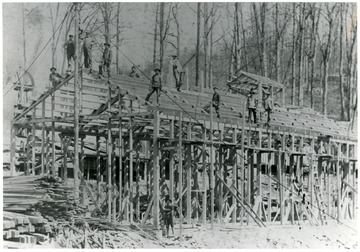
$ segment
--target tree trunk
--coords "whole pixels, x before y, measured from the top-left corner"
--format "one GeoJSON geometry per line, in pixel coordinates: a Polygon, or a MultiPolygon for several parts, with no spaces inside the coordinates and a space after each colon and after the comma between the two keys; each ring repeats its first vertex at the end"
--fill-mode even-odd
{"type": "Polygon", "coordinates": [[[209,30],[208,23],[209,19],[208,8],[208,3],[204,2],[203,5],[204,3],[204,86],[207,87],[208,85],[208,63],[209,59],[208,55],[209,43],[209,37],[208,39],[209,34],[209,30]]]}
{"type": "Polygon", "coordinates": [[[237,2],[235,2],[234,24],[234,28],[235,44],[235,73],[236,77],[238,75],[241,68],[241,52],[240,37],[239,18],[239,3],[237,2]]]}
{"type": "Polygon", "coordinates": [[[156,3],[156,11],[155,18],[154,35],[154,39],[153,56],[153,68],[157,67],[156,66],[156,60],[157,46],[157,42],[158,38],[157,40],[158,32],[158,23],[159,7],[159,3],[156,3]]]}
{"type": "Polygon", "coordinates": [[[280,55],[280,42],[279,23],[279,3],[276,3],[275,6],[275,33],[276,37],[275,41],[276,59],[276,81],[280,82],[281,79],[280,74],[281,74],[280,67],[281,67],[280,60],[281,60],[280,55]]]}
{"type": "Polygon", "coordinates": [[[267,53],[266,49],[267,45],[267,38],[265,29],[266,15],[266,11],[267,3],[261,3],[261,8],[260,10],[261,14],[260,19],[261,17],[261,33],[262,47],[262,51],[263,69],[263,75],[266,77],[268,77],[268,73],[267,58],[267,53]]]}
{"type": "Polygon", "coordinates": [[[23,28],[22,26],[23,30],[23,53],[24,64],[23,66],[25,72],[27,66],[26,57],[26,41],[25,24],[25,17],[24,12],[25,10],[24,3],[22,3],[22,14],[23,28]]]}
{"type": "Polygon", "coordinates": [[[298,91],[299,107],[303,107],[304,106],[303,93],[303,50],[304,40],[303,42],[304,34],[304,7],[304,3],[300,3],[299,10],[299,18],[298,27],[299,45],[298,60],[299,64],[298,73],[299,76],[298,81],[298,91]]]}
{"type": "Polygon", "coordinates": [[[309,77],[310,97],[310,106],[313,110],[314,108],[314,101],[313,94],[315,75],[315,63],[317,52],[317,41],[316,36],[318,29],[318,25],[320,12],[315,10],[315,5],[317,4],[313,3],[311,7],[312,8],[311,15],[311,25],[310,46],[310,52],[308,56],[309,64],[309,77]]]}
{"type": "Polygon", "coordinates": [[[242,48],[243,46],[243,51],[245,66],[245,70],[247,73],[248,69],[248,63],[246,47],[246,35],[244,27],[243,15],[242,10],[242,6],[240,3],[240,9],[241,21],[242,37],[243,43],[242,48]]]}
{"type": "Polygon", "coordinates": [[[209,89],[212,89],[213,85],[213,73],[212,64],[213,46],[213,28],[215,24],[215,5],[213,2],[211,13],[211,27],[212,27],[210,31],[210,40],[209,45],[210,43],[209,62],[209,78],[208,76],[209,82],[209,89]]]}
{"type": "Polygon", "coordinates": [[[344,14],[343,12],[344,10],[341,5],[340,13],[341,17],[340,21],[340,25],[339,44],[339,73],[340,81],[339,85],[340,93],[341,113],[341,121],[345,121],[347,117],[347,115],[345,107],[345,99],[344,82],[345,82],[343,73],[344,69],[343,54],[343,39],[346,35],[343,28],[344,24],[344,14]]]}
{"type": "Polygon", "coordinates": [[[294,2],[293,7],[293,25],[292,50],[292,90],[291,103],[294,107],[295,104],[296,92],[296,28],[295,30],[296,24],[296,5],[294,2]]]}
{"type": "Polygon", "coordinates": [[[164,52],[164,35],[165,31],[164,22],[164,14],[165,4],[166,3],[162,2],[160,4],[160,69],[163,70],[164,52]]]}
{"type": "Polygon", "coordinates": [[[263,59],[262,48],[261,46],[262,44],[260,40],[260,29],[259,24],[257,11],[256,4],[255,2],[253,3],[252,4],[253,9],[255,24],[255,28],[257,40],[257,46],[259,55],[260,65],[260,73],[262,76],[264,72],[262,66],[263,68],[263,59]]]}
{"type": "Polygon", "coordinates": [[[200,16],[201,10],[201,3],[198,3],[197,8],[197,35],[196,52],[196,84],[195,82],[196,87],[199,87],[200,83],[200,64],[199,58],[200,52],[200,30],[201,14],[200,16]]]}
{"type": "MultiPolygon", "coordinates": [[[[118,2],[117,5],[117,23],[116,42],[116,47],[119,48],[120,46],[120,19],[119,21],[120,13],[120,2],[118,2]]],[[[119,59],[119,50],[116,50],[116,70],[117,74],[120,74],[119,59]]]]}

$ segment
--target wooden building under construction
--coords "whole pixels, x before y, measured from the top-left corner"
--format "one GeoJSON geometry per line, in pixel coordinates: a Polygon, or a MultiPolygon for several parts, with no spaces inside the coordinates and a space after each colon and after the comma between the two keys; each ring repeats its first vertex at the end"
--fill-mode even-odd
{"type": "Polygon", "coordinates": [[[170,81],[162,90],[159,106],[144,102],[150,81],[116,74],[110,82],[106,79],[99,80],[97,74],[89,75],[82,70],[76,76],[71,75],[53,89],[43,94],[29,106],[18,109],[11,125],[11,173],[22,167],[15,162],[20,152],[25,174],[58,176],[74,186],[75,197],[83,203],[101,210],[105,209],[109,220],[116,221],[141,222],[152,221],[154,229],[160,229],[161,211],[165,198],[169,197],[179,209],[175,215],[181,222],[194,223],[232,222],[241,225],[257,224],[263,226],[276,222],[283,224],[305,221],[313,225],[324,224],[331,220],[356,219],[357,205],[356,199],[357,189],[357,134],[347,125],[327,118],[309,109],[286,107],[284,86],[267,78],[243,72],[235,79],[227,84],[227,90],[221,90],[221,119],[217,118],[212,108],[203,110],[211,102],[212,90],[190,87],[187,79],[182,91],[178,93],[170,81]],[[262,88],[268,88],[276,105],[271,116],[271,127],[265,127],[264,111],[259,107],[260,120],[258,124],[247,123],[246,95],[252,87],[258,88],[261,101],[262,88]],[[96,192],[89,187],[90,181],[96,181],[96,192]],[[101,185],[106,185],[106,196],[100,193],[101,185]],[[79,110],[76,115],[76,103],[79,110]],[[23,146],[18,146],[21,139],[23,146]]]}

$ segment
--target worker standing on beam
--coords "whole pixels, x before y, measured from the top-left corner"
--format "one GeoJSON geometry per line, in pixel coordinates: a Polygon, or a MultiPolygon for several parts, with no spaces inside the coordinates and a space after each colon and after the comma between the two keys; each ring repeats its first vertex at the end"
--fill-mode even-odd
{"type": "Polygon", "coordinates": [[[264,125],[270,126],[270,122],[271,120],[270,115],[272,112],[273,106],[273,102],[270,96],[270,93],[268,91],[264,90],[263,90],[265,95],[264,104],[264,108],[267,113],[267,123],[264,125]]]}
{"type": "Polygon", "coordinates": [[[68,64],[68,68],[67,73],[69,74],[71,71],[72,66],[72,62],[75,61],[75,41],[73,39],[73,35],[69,35],[69,39],[65,42],[64,46],[66,50],[68,64]]]}
{"type": "Polygon", "coordinates": [[[83,41],[83,45],[84,59],[85,68],[89,69],[89,74],[93,73],[92,72],[92,48],[93,42],[91,37],[90,36],[90,32],[86,32],[86,36],[83,41]]]}
{"type": "Polygon", "coordinates": [[[111,78],[111,72],[110,68],[112,59],[112,52],[110,48],[110,44],[108,43],[104,43],[105,47],[102,58],[102,61],[100,65],[99,66],[99,78],[103,77],[103,68],[107,68],[108,78],[111,78]]]}
{"type": "Polygon", "coordinates": [[[154,69],[155,73],[152,77],[151,82],[150,91],[146,97],[145,101],[149,101],[150,98],[153,93],[156,92],[157,96],[157,103],[159,106],[159,102],[160,92],[162,88],[162,82],[163,82],[161,74],[161,70],[158,68],[154,69]]]}
{"type": "Polygon", "coordinates": [[[219,110],[220,102],[220,96],[217,90],[218,90],[217,87],[214,87],[214,93],[212,99],[212,106],[214,107],[217,114],[217,118],[221,118],[219,110]]]}
{"type": "Polygon", "coordinates": [[[256,110],[257,104],[257,100],[254,95],[256,93],[254,88],[251,88],[247,99],[248,117],[248,122],[252,122],[251,118],[251,114],[253,114],[254,121],[255,125],[257,123],[256,110]]]}
{"type": "Polygon", "coordinates": [[[173,72],[173,76],[175,80],[175,84],[177,91],[181,92],[180,88],[181,88],[183,80],[183,76],[184,72],[182,67],[177,57],[177,55],[172,55],[172,59],[170,63],[170,70],[171,68],[173,72]]]}

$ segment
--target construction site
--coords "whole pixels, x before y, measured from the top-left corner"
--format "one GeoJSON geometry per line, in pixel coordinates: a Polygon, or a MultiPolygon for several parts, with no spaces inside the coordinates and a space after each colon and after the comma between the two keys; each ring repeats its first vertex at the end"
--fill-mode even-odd
{"type": "MultiPolygon", "coordinates": [[[[237,76],[224,83],[218,92],[221,98],[219,109],[221,117],[217,116],[212,101],[214,91],[203,84],[204,76],[200,71],[200,86],[195,86],[185,67],[180,92],[175,86],[173,76],[168,73],[159,95],[159,104],[155,96],[146,101],[151,78],[136,78],[113,73],[111,78],[99,78],[99,72],[81,67],[80,47],[76,46],[74,70],[28,105],[18,103],[11,125],[10,170],[3,179],[3,248],[162,248],[271,248],[357,248],[358,178],[357,153],[357,130],[346,123],[331,119],[309,108],[286,104],[286,86],[276,81],[250,72],[240,71],[237,76]],[[257,124],[248,119],[247,96],[254,89],[257,99],[262,102],[265,91],[275,103],[269,122],[265,109],[259,105],[257,124]],[[171,211],[174,221],[173,237],[166,234],[164,210],[168,199],[173,207],[171,211]],[[313,234],[311,230],[317,230],[321,234],[313,234]],[[228,239],[240,242],[227,243],[228,239]],[[337,236],[343,234],[343,239],[337,236]]],[[[18,82],[13,88],[22,98],[35,90],[34,82],[28,85],[18,82]]],[[[75,44],[79,43],[79,30],[75,7],[75,44]]]]}

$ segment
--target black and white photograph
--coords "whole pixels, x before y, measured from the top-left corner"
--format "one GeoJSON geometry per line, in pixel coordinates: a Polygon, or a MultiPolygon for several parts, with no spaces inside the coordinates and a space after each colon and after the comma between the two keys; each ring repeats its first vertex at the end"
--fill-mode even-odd
{"type": "Polygon", "coordinates": [[[249,2],[122,2],[39,2],[1,2],[2,88],[2,197],[3,249],[286,249],[359,249],[358,169],[357,62],[357,1],[341,2],[249,2]]]}

